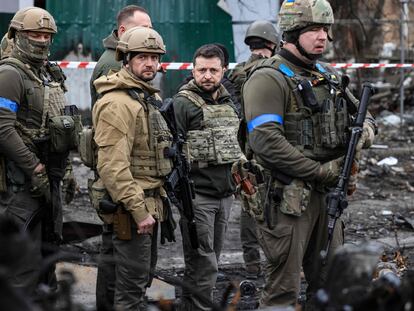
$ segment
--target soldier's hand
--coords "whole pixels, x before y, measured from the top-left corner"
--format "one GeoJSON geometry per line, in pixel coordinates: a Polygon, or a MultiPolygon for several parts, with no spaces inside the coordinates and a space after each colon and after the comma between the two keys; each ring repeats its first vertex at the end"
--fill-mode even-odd
{"type": "Polygon", "coordinates": [[[318,181],[322,184],[329,187],[333,186],[337,183],[338,179],[343,163],[344,157],[341,157],[325,163],[321,165],[316,177],[317,181],[318,181]]]}
{"type": "Polygon", "coordinates": [[[35,174],[41,173],[45,172],[45,165],[41,163],[38,163],[33,172],[35,174]]]}
{"type": "Polygon", "coordinates": [[[363,131],[357,145],[356,150],[358,151],[369,148],[373,143],[375,136],[374,130],[369,122],[365,121],[363,125],[363,131]]]}
{"type": "Polygon", "coordinates": [[[142,221],[138,224],[138,231],[137,229],[138,234],[151,234],[153,230],[153,227],[156,221],[155,220],[150,214],[149,216],[142,221]]]}
{"type": "Polygon", "coordinates": [[[50,189],[49,180],[43,164],[40,164],[44,167],[43,168],[39,167],[40,163],[36,168],[39,168],[37,174],[35,169],[33,174],[31,178],[31,183],[30,192],[32,197],[38,198],[44,196],[48,196],[50,193],[50,189]]]}
{"type": "Polygon", "coordinates": [[[354,160],[352,164],[350,177],[349,177],[347,190],[347,194],[350,196],[356,191],[357,187],[358,174],[359,170],[359,165],[358,161],[354,160]]]}

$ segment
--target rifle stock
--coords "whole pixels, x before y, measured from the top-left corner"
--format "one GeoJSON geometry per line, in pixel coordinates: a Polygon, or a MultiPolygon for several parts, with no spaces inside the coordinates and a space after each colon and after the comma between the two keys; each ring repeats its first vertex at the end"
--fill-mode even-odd
{"type": "Polygon", "coordinates": [[[178,206],[187,223],[190,241],[192,248],[197,249],[199,246],[196,224],[194,218],[194,206],[193,201],[195,198],[194,183],[189,177],[190,168],[189,163],[185,154],[183,148],[185,142],[183,137],[177,132],[173,107],[171,99],[165,101],[164,105],[160,109],[161,114],[163,115],[168,125],[173,136],[173,142],[171,147],[167,148],[164,151],[165,156],[172,159],[174,166],[173,170],[166,178],[164,185],[168,195],[173,203],[178,206]]]}
{"type": "Polygon", "coordinates": [[[363,86],[361,98],[356,117],[353,125],[351,129],[351,133],[345,157],[343,166],[340,173],[338,182],[335,188],[328,194],[327,201],[328,227],[328,240],[325,249],[321,251],[321,255],[322,263],[326,265],[326,261],[333,236],[335,226],[338,219],[342,214],[344,209],[348,206],[347,193],[348,182],[351,174],[352,165],[355,157],[357,145],[363,131],[363,124],[367,113],[369,101],[371,97],[375,92],[375,88],[369,83],[365,83],[363,86]]]}

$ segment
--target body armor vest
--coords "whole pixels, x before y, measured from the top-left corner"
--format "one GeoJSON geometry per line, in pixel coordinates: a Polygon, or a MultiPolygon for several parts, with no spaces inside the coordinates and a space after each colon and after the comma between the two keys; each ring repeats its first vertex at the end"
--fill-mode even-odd
{"type": "Polygon", "coordinates": [[[199,167],[205,167],[213,165],[227,164],[232,163],[238,160],[242,154],[237,139],[237,133],[239,125],[239,119],[233,108],[228,104],[210,105],[206,104],[204,100],[197,93],[187,90],[181,90],[178,94],[188,98],[193,104],[202,109],[203,114],[202,129],[198,130],[192,130],[188,131],[186,140],[189,146],[191,161],[197,163],[199,167]]]}
{"type": "Polygon", "coordinates": [[[36,150],[32,140],[42,140],[49,134],[48,125],[49,118],[62,115],[62,111],[65,106],[66,101],[64,95],[64,87],[63,82],[64,78],[60,81],[54,80],[56,73],[42,72],[43,81],[33,73],[29,66],[14,58],[7,58],[0,62],[1,65],[5,64],[10,66],[17,70],[23,80],[24,90],[25,96],[19,106],[16,116],[16,129],[23,140],[32,150],[36,150]]]}
{"type": "Polygon", "coordinates": [[[351,117],[348,106],[357,104],[348,102],[344,94],[346,92],[339,87],[339,80],[336,74],[329,72],[319,63],[316,66],[317,70],[313,71],[304,70],[304,75],[295,72],[287,66],[285,61],[277,55],[269,59],[264,61],[254,69],[252,73],[260,68],[266,67],[275,69],[282,73],[290,89],[289,103],[285,103],[284,128],[285,136],[287,140],[307,157],[315,160],[324,161],[335,158],[343,154],[347,144],[349,135],[349,128],[351,124],[351,117]],[[316,99],[311,104],[309,98],[316,99]],[[307,91],[303,88],[308,84],[307,91]]]}
{"type": "Polygon", "coordinates": [[[145,112],[143,116],[139,115],[137,116],[133,146],[131,154],[131,172],[134,177],[146,176],[157,177],[162,177],[168,175],[171,171],[173,167],[172,160],[164,155],[164,152],[167,147],[172,147],[173,138],[166,122],[155,103],[162,102],[154,97],[145,97],[141,94],[130,95],[140,102],[145,112]]]}

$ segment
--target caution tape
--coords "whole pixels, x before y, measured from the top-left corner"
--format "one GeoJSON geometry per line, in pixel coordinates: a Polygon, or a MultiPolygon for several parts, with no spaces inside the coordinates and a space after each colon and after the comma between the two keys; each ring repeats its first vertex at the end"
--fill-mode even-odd
{"type": "MultiPolygon", "coordinates": [[[[330,65],[335,68],[340,69],[368,69],[391,68],[414,68],[414,64],[406,63],[408,64],[388,63],[331,63],[330,65]]],[[[57,62],[61,68],[74,69],[92,69],[96,66],[96,62],[87,62],[65,61],[57,61],[57,62]]],[[[188,70],[192,69],[192,63],[181,63],[169,62],[165,62],[160,64],[164,70],[188,70]]],[[[229,69],[233,69],[238,63],[229,63],[229,69]]]]}

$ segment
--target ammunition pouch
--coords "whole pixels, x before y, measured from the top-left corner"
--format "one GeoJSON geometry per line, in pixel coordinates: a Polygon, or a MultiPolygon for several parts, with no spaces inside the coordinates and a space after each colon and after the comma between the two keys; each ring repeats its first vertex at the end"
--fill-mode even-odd
{"type": "Polygon", "coordinates": [[[5,192],[7,191],[6,174],[5,158],[4,157],[0,155],[0,194],[1,192],[5,192]]]}
{"type": "Polygon", "coordinates": [[[93,208],[97,211],[98,215],[105,224],[112,224],[114,220],[114,213],[108,213],[105,211],[101,211],[100,202],[104,200],[113,202],[109,194],[103,184],[102,180],[99,178],[96,180],[92,179],[88,179],[88,192],[91,204],[93,208]]]}
{"type": "Polygon", "coordinates": [[[96,154],[95,156],[96,146],[93,138],[94,134],[94,129],[91,127],[87,127],[82,130],[79,135],[79,140],[78,151],[80,155],[81,159],[85,166],[94,169],[96,168],[96,154]]]}
{"type": "Polygon", "coordinates": [[[299,179],[293,179],[291,183],[287,185],[285,185],[276,180],[273,186],[275,190],[273,198],[275,204],[279,207],[280,211],[284,214],[299,217],[305,211],[309,204],[310,200],[311,189],[309,185],[303,181],[299,179]]]}
{"type": "Polygon", "coordinates": [[[50,151],[57,153],[63,153],[67,152],[72,149],[76,148],[78,144],[78,136],[76,131],[75,122],[72,116],[64,116],[57,116],[50,118],[48,124],[50,139],[50,151]]]}

